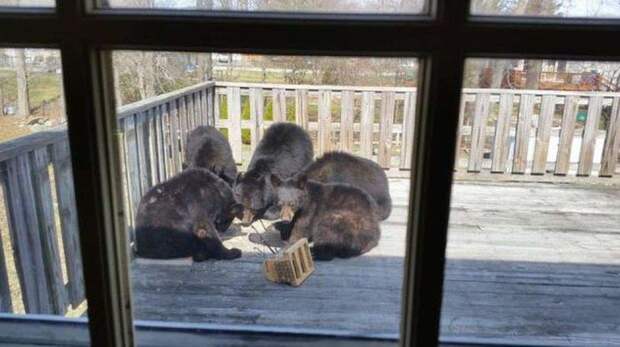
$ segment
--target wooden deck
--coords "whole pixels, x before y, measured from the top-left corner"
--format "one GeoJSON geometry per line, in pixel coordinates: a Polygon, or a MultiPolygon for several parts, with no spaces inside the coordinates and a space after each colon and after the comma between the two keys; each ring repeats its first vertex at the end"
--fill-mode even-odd
{"type": "MultiPolygon", "coordinates": [[[[620,188],[612,186],[578,186],[565,184],[461,182],[454,185],[444,303],[441,328],[443,340],[479,340],[517,343],[532,342],[562,345],[620,345],[620,188]]],[[[273,284],[263,278],[259,267],[267,249],[248,240],[248,228],[233,235],[225,244],[244,249],[244,257],[234,261],[212,261],[190,265],[134,263],[132,269],[136,319],[273,326],[295,329],[327,331],[396,338],[399,332],[400,306],[407,204],[408,181],[395,179],[390,181],[395,207],[392,216],[382,224],[382,239],[379,246],[367,255],[352,259],[318,263],[316,272],[299,288],[273,284]]]]}

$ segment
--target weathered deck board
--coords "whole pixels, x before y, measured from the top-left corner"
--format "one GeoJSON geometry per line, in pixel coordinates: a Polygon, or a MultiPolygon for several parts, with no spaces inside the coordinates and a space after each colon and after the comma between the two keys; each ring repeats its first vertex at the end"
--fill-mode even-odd
{"type": "MultiPolygon", "coordinates": [[[[441,336],[452,341],[460,339],[523,343],[537,342],[579,346],[620,344],[620,266],[620,188],[607,186],[584,186],[525,183],[459,183],[454,186],[441,336]]],[[[399,328],[408,181],[392,179],[390,183],[395,208],[390,218],[382,224],[382,239],[379,246],[365,256],[352,259],[318,263],[316,272],[299,288],[273,284],[264,279],[259,267],[266,248],[249,242],[245,230],[229,236],[225,243],[230,247],[241,247],[245,257],[234,261],[211,261],[190,265],[133,264],[134,311],[138,319],[231,324],[250,324],[345,331],[368,335],[397,336],[399,328]]]]}

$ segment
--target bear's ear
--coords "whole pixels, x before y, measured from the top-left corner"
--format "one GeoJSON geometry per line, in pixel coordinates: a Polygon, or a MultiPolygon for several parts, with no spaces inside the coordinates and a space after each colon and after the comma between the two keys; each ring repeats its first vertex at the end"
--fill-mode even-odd
{"type": "Polygon", "coordinates": [[[306,174],[300,174],[296,180],[296,184],[299,189],[305,189],[308,179],[306,174]]]}
{"type": "Polygon", "coordinates": [[[282,184],[282,180],[276,175],[272,174],[271,176],[270,174],[270,178],[272,186],[276,188],[280,186],[282,184]]]}
{"type": "Polygon", "coordinates": [[[242,216],[244,209],[243,205],[238,203],[234,203],[231,207],[230,210],[230,214],[229,212],[230,217],[236,217],[240,219],[242,219],[242,216]]]}

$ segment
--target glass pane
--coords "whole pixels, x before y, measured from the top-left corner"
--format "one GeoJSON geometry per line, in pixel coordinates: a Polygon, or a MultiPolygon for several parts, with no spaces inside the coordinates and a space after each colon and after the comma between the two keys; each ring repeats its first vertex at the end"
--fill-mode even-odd
{"type": "Polygon", "coordinates": [[[305,12],[354,13],[373,13],[416,14],[426,12],[426,0],[369,0],[363,1],[329,0],[294,1],[286,0],[203,0],[189,1],[179,0],[163,1],[141,0],[102,0],[102,6],[113,8],[139,8],[168,9],[205,10],[230,11],[243,11],[258,12],[262,11],[305,12]]]}
{"type": "Polygon", "coordinates": [[[128,233],[135,259],[130,266],[136,320],[210,324],[275,331],[374,337],[396,344],[399,330],[411,154],[418,66],[417,59],[311,57],[114,51],[116,97],[121,103],[118,131],[123,134],[122,146],[128,233]],[[310,238],[310,248],[294,248],[310,238]],[[312,261],[312,256],[336,260],[312,261]],[[272,282],[279,279],[295,286],[272,282]]]}
{"type": "Polygon", "coordinates": [[[620,63],[552,60],[511,60],[471,59],[467,61],[462,101],[456,176],[453,188],[448,240],[441,332],[442,339],[452,341],[464,340],[515,345],[594,346],[609,346],[620,342],[619,289],[620,209],[620,168],[618,164],[620,144],[620,99],[618,74],[620,63]]]}
{"type": "Polygon", "coordinates": [[[547,17],[576,17],[599,18],[614,18],[620,16],[620,2],[609,0],[472,0],[471,5],[472,14],[479,15],[504,16],[524,16],[547,17]]]}
{"type": "Polygon", "coordinates": [[[55,7],[55,0],[0,0],[0,8],[3,7],[55,7]]]}
{"type": "MultiPolygon", "coordinates": [[[[67,124],[62,86],[62,71],[59,51],[38,49],[0,49],[0,312],[19,314],[47,314],[69,317],[86,317],[86,304],[83,279],[70,153],[67,135],[67,124]]],[[[0,318],[0,331],[3,324],[0,318]]]]}

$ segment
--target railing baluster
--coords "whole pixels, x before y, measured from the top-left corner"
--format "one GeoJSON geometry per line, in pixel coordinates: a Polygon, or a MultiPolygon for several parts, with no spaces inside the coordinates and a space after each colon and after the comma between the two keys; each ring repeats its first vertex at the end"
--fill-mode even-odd
{"type": "Polygon", "coordinates": [[[361,114],[360,137],[360,150],[362,156],[368,159],[372,159],[373,157],[374,116],[375,108],[374,92],[366,91],[362,93],[362,107],[361,114]]]}
{"type": "Polygon", "coordinates": [[[570,95],[565,98],[564,110],[558,147],[558,153],[556,158],[555,175],[565,175],[569,172],[571,150],[574,136],[574,132],[577,112],[578,110],[579,97],[570,95]]]}
{"type": "Polygon", "coordinates": [[[604,143],[600,170],[599,175],[603,177],[612,177],[615,173],[617,163],[620,149],[620,98],[617,97],[613,99],[612,111],[611,113],[604,143]]]}
{"type": "Polygon", "coordinates": [[[514,154],[512,172],[514,174],[524,174],[527,168],[529,143],[532,125],[532,116],[534,104],[534,94],[522,94],[520,104],[516,130],[514,154]]]}
{"type": "Polygon", "coordinates": [[[308,130],[308,91],[305,89],[297,89],[295,96],[295,110],[296,124],[300,126],[304,129],[308,130]]]}
{"type": "Polygon", "coordinates": [[[48,290],[42,251],[39,222],[36,212],[35,199],[32,183],[30,162],[28,152],[6,161],[6,176],[3,180],[8,212],[10,220],[9,229],[14,250],[16,255],[15,264],[19,276],[23,302],[27,313],[49,313],[53,313],[48,290]]]}
{"type": "Polygon", "coordinates": [[[138,156],[138,162],[140,175],[139,176],[139,180],[142,194],[145,194],[151,185],[150,178],[150,166],[148,152],[149,153],[147,135],[148,122],[147,124],[145,113],[140,113],[136,115],[136,132],[138,156]]]}
{"type": "Polygon", "coordinates": [[[401,140],[400,167],[401,170],[407,170],[411,169],[411,165],[413,145],[415,129],[416,94],[412,92],[406,92],[403,108],[403,120],[401,140]]]}
{"type": "Polygon", "coordinates": [[[147,125],[145,129],[145,133],[147,138],[148,148],[149,165],[150,173],[150,180],[151,186],[159,183],[158,166],[157,144],[156,129],[156,122],[155,120],[157,107],[155,107],[146,111],[146,119],[147,125]]]}
{"type": "MultiPolygon", "coordinates": [[[[5,249],[3,242],[2,237],[0,237],[0,312],[12,313],[13,309],[12,299],[10,286],[9,281],[7,263],[5,259],[3,250],[5,249]]],[[[2,166],[0,163],[0,180],[2,180],[2,166]]],[[[5,206],[9,206],[5,202],[5,206]]]]}
{"type": "Polygon", "coordinates": [[[598,96],[591,96],[589,100],[586,124],[583,131],[577,175],[580,176],[588,176],[591,174],[593,163],[594,148],[596,143],[596,139],[598,132],[599,121],[602,110],[603,97],[598,96]]]}
{"type": "Polygon", "coordinates": [[[39,221],[42,252],[43,260],[49,293],[50,304],[52,305],[52,313],[60,315],[65,315],[68,304],[67,296],[63,279],[60,256],[55,219],[54,208],[54,197],[52,196],[51,183],[49,175],[49,171],[50,160],[47,145],[34,150],[31,158],[33,187],[37,217],[39,221]]]}
{"type": "Polygon", "coordinates": [[[77,308],[85,298],[84,285],[82,269],[82,259],[79,244],[79,237],[77,215],[74,192],[72,168],[68,141],[67,140],[52,145],[52,159],[54,171],[54,179],[56,187],[58,207],[61,227],[68,281],[68,292],[69,300],[73,308],[77,308]]]}
{"type": "Polygon", "coordinates": [[[462,136],[465,109],[466,105],[466,100],[467,94],[463,93],[462,92],[461,97],[459,111],[459,116],[457,128],[456,140],[455,161],[455,165],[454,169],[456,170],[460,168],[459,160],[462,146],[462,142],[463,134],[462,136]]]}
{"type": "Polygon", "coordinates": [[[496,124],[492,156],[492,160],[491,173],[505,173],[507,166],[507,162],[509,151],[509,139],[512,116],[512,111],[514,99],[514,94],[510,93],[506,94],[501,94],[500,97],[499,111],[496,124]]]}
{"type": "Polygon", "coordinates": [[[286,108],[286,93],[285,89],[277,88],[272,89],[272,100],[273,122],[283,122],[287,121],[286,108]]]}
{"type": "Polygon", "coordinates": [[[486,126],[489,110],[490,95],[487,93],[477,94],[475,105],[475,109],[473,119],[471,137],[471,147],[468,168],[468,172],[480,172],[482,165],[483,154],[486,136],[486,126]]]}
{"type": "Polygon", "coordinates": [[[242,145],[241,122],[241,96],[239,87],[228,87],[227,99],[228,119],[229,124],[228,135],[228,140],[231,146],[234,158],[237,163],[242,163],[242,145]]]}
{"type": "Polygon", "coordinates": [[[181,106],[184,105],[181,98],[180,100],[173,100],[170,104],[171,107],[169,120],[171,151],[170,155],[171,159],[171,170],[172,168],[171,177],[181,171],[182,166],[181,166],[184,156],[180,149],[180,146],[184,146],[183,128],[185,124],[185,118],[181,106]]]}
{"type": "Polygon", "coordinates": [[[556,102],[556,95],[543,95],[540,113],[538,121],[535,144],[535,149],[532,167],[531,174],[536,175],[543,175],[546,171],[549,143],[556,102]]]}
{"type": "Polygon", "coordinates": [[[185,96],[181,96],[178,100],[178,108],[176,113],[178,122],[175,135],[178,140],[176,144],[176,151],[172,154],[177,157],[176,165],[177,169],[175,172],[176,175],[181,169],[181,163],[184,161],[186,148],[185,147],[187,142],[188,131],[191,127],[188,107],[185,96]],[[179,153],[175,152],[178,151],[179,153]]]}
{"type": "Polygon", "coordinates": [[[332,129],[331,122],[332,124],[331,103],[331,91],[325,90],[319,92],[318,127],[318,155],[322,155],[322,154],[331,150],[331,133],[332,129]]]}
{"type": "Polygon", "coordinates": [[[392,132],[395,104],[395,92],[382,92],[381,114],[379,134],[380,134],[379,142],[378,163],[385,169],[389,169],[391,165],[392,155],[392,132]]]}
{"type": "Polygon", "coordinates": [[[250,88],[250,114],[251,126],[250,130],[251,136],[251,151],[253,152],[261,139],[263,134],[264,110],[264,100],[262,90],[261,88],[250,88]]]}
{"type": "Polygon", "coordinates": [[[340,132],[340,149],[343,151],[352,152],[353,148],[353,116],[354,112],[353,105],[354,91],[341,91],[341,109],[340,132]]]}
{"type": "Polygon", "coordinates": [[[125,138],[127,157],[127,168],[129,179],[130,194],[132,209],[132,214],[135,216],[142,193],[140,182],[140,170],[138,160],[138,154],[136,132],[135,116],[125,118],[125,138]]]}

